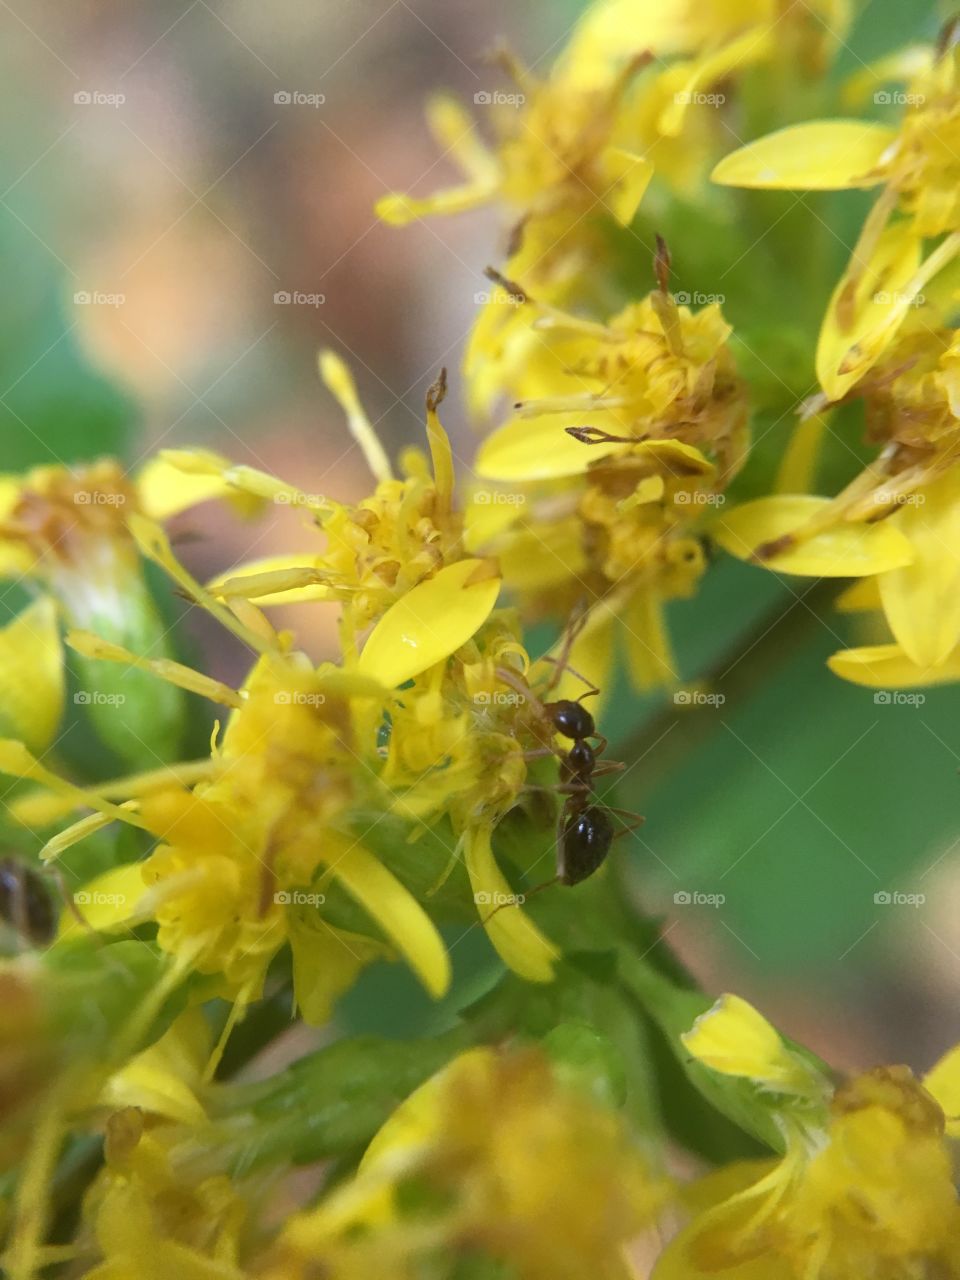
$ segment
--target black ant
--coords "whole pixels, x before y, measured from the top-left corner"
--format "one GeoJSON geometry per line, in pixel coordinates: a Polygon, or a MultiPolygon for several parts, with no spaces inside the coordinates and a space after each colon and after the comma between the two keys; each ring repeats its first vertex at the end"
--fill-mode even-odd
{"type": "MultiPolygon", "coordinates": [[[[594,779],[602,774],[623,770],[622,762],[598,761],[607,745],[607,739],[597,733],[594,717],[582,703],[582,698],[599,695],[599,690],[591,686],[577,700],[565,699],[546,701],[535,697],[512,671],[498,667],[496,676],[534,704],[540,715],[545,736],[560,735],[571,740],[572,745],[564,751],[552,746],[525,754],[527,759],[548,755],[560,755],[560,783],[554,790],[565,796],[558,819],[556,853],[557,876],[531,891],[536,892],[555,883],[572,887],[591,876],[604,862],[614,839],[638,827],[645,820],[642,816],[603,806],[594,795],[594,779]],[[633,822],[617,834],[611,820],[611,814],[632,818],[633,822]]],[[[569,655],[576,637],[586,620],[585,613],[568,629],[560,657],[544,659],[555,665],[555,673],[545,692],[549,696],[566,671],[589,683],[568,664],[569,655]]]]}

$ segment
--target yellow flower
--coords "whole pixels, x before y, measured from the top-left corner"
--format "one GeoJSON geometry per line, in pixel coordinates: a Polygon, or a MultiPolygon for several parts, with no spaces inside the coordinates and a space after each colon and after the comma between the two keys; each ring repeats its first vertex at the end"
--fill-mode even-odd
{"type": "Polygon", "coordinates": [[[538,317],[557,355],[553,393],[524,402],[515,416],[482,444],[475,467],[479,477],[496,481],[508,492],[475,491],[467,516],[467,546],[496,554],[505,578],[531,613],[567,614],[584,598],[594,609],[571,657],[572,665],[602,689],[609,681],[615,630],[622,619],[633,678],[640,688],[677,679],[663,620],[664,602],[692,595],[706,566],[697,531],[705,512],[722,500],[722,491],[743,463],[749,443],[745,393],[727,344],[730,331],[715,303],[698,312],[678,305],[666,287],[668,260],[664,247],[658,257],[659,289],[603,324],[578,319],[531,299],[518,284],[501,284],[538,317]]]}
{"type": "MultiPolygon", "coordinates": [[[[877,123],[852,120],[816,121],[788,127],[755,141],[726,157],[714,170],[714,180],[730,186],[806,190],[884,187],[867,219],[849,265],[832,298],[822,327],[817,355],[817,373],[828,398],[839,401],[880,359],[928,282],[960,252],[960,97],[957,78],[960,55],[954,40],[946,39],[940,48],[931,51],[903,97],[906,105],[899,131],[877,123]],[[950,233],[923,258],[922,241],[950,233]]],[[[881,69],[897,75],[901,68],[895,60],[881,69]]]]}
{"type": "Polygon", "coordinates": [[[470,1255],[500,1263],[527,1280],[591,1276],[627,1280],[633,1274],[623,1251],[653,1220],[667,1190],[630,1138],[619,1115],[556,1081],[547,1062],[538,1051],[477,1049],[460,1056],[408,1098],[371,1143],[355,1179],[342,1185],[314,1210],[293,1218],[285,1227],[264,1279],[306,1277],[319,1271],[335,1280],[369,1277],[385,1266],[393,1277],[414,1277],[429,1256],[444,1275],[455,1258],[470,1255]]]}
{"type": "Polygon", "coordinates": [[[732,554],[762,562],[773,570],[804,575],[875,578],[877,592],[869,602],[883,612],[897,645],[865,648],[835,655],[830,666],[846,678],[878,688],[956,678],[956,651],[960,641],[960,456],[958,357],[960,346],[955,330],[907,332],[855,390],[865,403],[870,440],[882,448],[877,458],[832,500],[809,495],[762,498],[719,516],[711,533],[732,554]]]}
{"type": "Polygon", "coordinates": [[[331,600],[342,605],[340,633],[343,656],[387,685],[399,684],[451,653],[471,636],[495,607],[499,584],[494,564],[463,556],[463,520],[454,503],[454,470],[451,446],[436,411],[447,390],[444,371],[427,395],[427,433],[431,459],[414,449],[405,451],[403,479],[397,478],[359,402],[353,380],[346,366],[330,351],[321,356],[321,373],[345,410],[352,435],[360,445],[378,483],[373,494],[353,507],[303,492],[267,474],[191,450],[163,454],[171,466],[215,474],[229,489],[304,508],[326,538],[324,551],[278,556],[234,568],[210,584],[210,593],[228,607],[331,600]],[[360,640],[367,632],[363,654],[360,640]]]}
{"type": "Polygon", "coordinates": [[[184,1280],[243,1280],[238,1258],[250,1215],[248,1204],[225,1175],[193,1177],[180,1153],[189,1144],[188,1134],[173,1126],[149,1127],[140,1109],[131,1106],[115,1112],[107,1122],[104,1147],[105,1167],[88,1192],[84,1207],[95,1249],[103,1261],[82,1273],[91,1280],[144,1280],[148,1277],[180,1277],[184,1280]]]}
{"type": "MultiPolygon", "coordinates": [[[[955,1050],[921,1084],[906,1067],[882,1067],[837,1086],[822,1119],[793,1109],[782,1118],[788,1146],[782,1160],[742,1162],[707,1176],[687,1194],[694,1219],[666,1249],[654,1272],[656,1280],[690,1280],[700,1276],[795,1277],[799,1280],[858,1280],[862,1276],[960,1275],[960,1211],[954,1187],[951,1155],[946,1142],[944,1108],[957,1100],[957,1055],[955,1050]]],[[[756,1053],[750,1047],[751,1034],[738,1045],[737,1030],[764,1023],[760,1015],[738,1000],[727,1029],[731,1053],[718,1061],[713,1044],[696,1031],[683,1040],[687,1048],[707,1066],[760,1083],[769,1081],[770,1064],[790,1062],[785,1045],[777,1049],[768,1032],[752,1031],[755,1048],[763,1041],[769,1051],[756,1053]]]]}

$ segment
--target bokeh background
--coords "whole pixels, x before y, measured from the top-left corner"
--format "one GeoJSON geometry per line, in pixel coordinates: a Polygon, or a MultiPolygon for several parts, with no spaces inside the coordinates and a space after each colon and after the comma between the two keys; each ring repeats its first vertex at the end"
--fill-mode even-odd
{"type": "MultiPolygon", "coordinates": [[[[77,0],[0,0],[4,120],[0,190],[0,471],[118,452],[132,468],[154,447],[199,443],[294,480],[306,491],[360,497],[369,478],[315,372],[318,347],[333,346],[352,363],[366,404],[390,452],[421,438],[423,393],[443,364],[453,373],[445,419],[462,460],[475,448],[455,375],[484,284],[482,268],[502,255],[501,228],[486,212],[394,230],[377,224],[372,204],[387,189],[430,190],[453,177],[422,123],[425,92],[445,85],[469,101],[495,81],[484,56],[505,36],[535,69],[547,66],[578,14],[577,0],[349,0],[77,0]]],[[[621,796],[648,817],[628,852],[634,889],[706,985],[751,996],[790,1031],[842,1065],[863,1066],[883,1057],[922,1066],[960,1037],[960,691],[929,690],[922,705],[889,705],[830,676],[823,661],[852,635],[815,583],[783,580],[719,559],[700,597],[673,610],[685,677],[723,694],[723,703],[687,711],[668,699],[616,699],[606,727],[629,766],[621,796]]],[[[178,545],[199,577],[253,555],[312,542],[296,513],[279,509],[252,527],[212,504],[178,522],[178,545]]],[[[840,77],[904,40],[930,36],[942,14],[927,0],[864,3],[835,75],[840,77]]],[[[415,1031],[432,1015],[399,969],[369,974],[341,1013],[346,1024],[415,1031]]],[[[237,675],[240,655],[184,608],[185,639],[223,676],[237,675]]],[[[332,651],[332,617],[325,606],[309,606],[296,620],[316,658],[332,651]]],[[[683,230],[665,227],[681,260],[683,230]]],[[[18,607],[17,591],[5,591],[3,609],[18,607]]],[[[469,969],[474,941],[460,952],[469,969]]]]}

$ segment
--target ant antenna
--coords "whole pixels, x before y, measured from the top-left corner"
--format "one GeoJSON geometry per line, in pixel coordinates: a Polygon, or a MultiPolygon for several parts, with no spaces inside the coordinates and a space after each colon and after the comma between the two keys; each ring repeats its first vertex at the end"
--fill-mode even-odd
{"type": "Polygon", "coordinates": [[[554,675],[544,692],[544,698],[548,697],[559,682],[564,672],[569,670],[586,684],[592,687],[591,682],[570,668],[569,659],[574,645],[585,627],[589,614],[589,608],[585,600],[581,599],[575,607],[567,626],[558,657],[547,655],[542,659],[551,662],[555,667],[554,675]]]}

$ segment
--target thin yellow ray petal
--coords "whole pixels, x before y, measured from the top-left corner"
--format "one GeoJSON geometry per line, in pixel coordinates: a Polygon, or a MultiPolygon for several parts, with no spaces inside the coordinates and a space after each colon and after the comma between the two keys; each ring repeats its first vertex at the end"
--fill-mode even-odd
{"type": "Polygon", "coordinates": [[[391,193],[379,199],[375,206],[375,214],[382,221],[390,226],[402,227],[418,219],[436,214],[441,215],[457,214],[477,208],[491,200],[497,193],[497,184],[489,181],[477,181],[439,191],[430,196],[420,198],[398,193],[391,193]]]}
{"type": "Polygon", "coordinates": [[[935,667],[922,667],[915,664],[897,643],[842,650],[830,656],[827,666],[839,677],[861,686],[887,691],[886,701],[890,701],[889,690],[912,689],[960,681],[960,649],[955,650],[944,662],[935,667]]]}
{"type": "Polygon", "coordinates": [[[361,674],[371,676],[385,685],[395,687],[444,659],[469,640],[488,618],[496,603],[500,587],[500,577],[484,576],[486,561],[470,559],[449,565],[405,594],[391,606],[375,626],[362,650],[357,666],[361,674]]]}
{"type": "Polygon", "coordinates": [[[824,517],[830,514],[831,500],[811,495],[791,495],[758,499],[718,515],[710,526],[711,537],[728,552],[743,560],[754,560],[777,572],[816,577],[857,577],[884,572],[911,563],[913,553],[909,540],[888,521],[874,524],[827,523],[824,517]],[[821,520],[824,525],[819,532],[804,533],[805,526],[821,520]]]}
{"type": "MultiPolygon", "coordinates": [[[[40,861],[45,862],[54,860],[76,844],[109,825],[115,820],[113,814],[93,813],[72,824],[44,844],[39,853],[40,861]]],[[[118,807],[131,811],[137,811],[137,801],[131,800],[123,803],[118,807]]]]}
{"type": "MultiPolygon", "coordinates": [[[[173,786],[189,786],[212,775],[218,768],[217,761],[210,758],[169,766],[105,782],[96,787],[95,794],[110,800],[134,799],[173,786]]],[[[30,827],[43,827],[51,824],[87,802],[41,790],[37,790],[15,798],[8,803],[8,812],[18,821],[30,827]]]]}
{"type": "Polygon", "coordinates": [[[605,177],[614,187],[603,196],[606,203],[621,226],[629,226],[633,219],[654,174],[654,165],[648,158],[617,147],[610,147],[603,153],[602,162],[605,177]]]}
{"type": "Polygon", "coordinates": [[[564,430],[567,426],[581,427],[587,424],[590,414],[568,412],[536,418],[515,417],[493,432],[480,446],[474,465],[475,472],[480,477],[503,482],[519,482],[561,478],[583,474],[591,462],[603,457],[626,452],[630,445],[612,442],[587,446],[564,430]]]}
{"type": "Polygon", "coordinates": [[[66,644],[86,658],[121,663],[152,674],[176,686],[215,702],[235,708],[242,706],[245,701],[240,693],[219,681],[184,665],[169,659],[148,659],[138,656],[122,646],[106,641],[91,632],[78,630],[67,633],[66,644]]]}
{"type": "Polygon", "coordinates": [[[95,878],[73,894],[73,903],[82,918],[82,922],[70,907],[64,908],[60,921],[58,938],[79,937],[90,929],[101,932],[127,931],[133,924],[146,916],[140,905],[148,891],[143,879],[141,863],[131,863],[111,869],[95,878]]]}
{"type": "Polygon", "coordinates": [[[496,863],[492,849],[490,825],[486,824],[469,826],[464,835],[464,860],[481,920],[492,944],[506,965],[529,981],[548,982],[554,980],[553,965],[559,957],[559,952],[524,911],[521,905],[514,905],[512,890],[496,863]],[[499,910],[494,908],[505,903],[510,903],[499,910]]]}
{"type": "Polygon", "coordinates": [[[430,129],[439,144],[461,168],[470,180],[486,185],[497,182],[497,161],[495,155],[480,139],[475,122],[461,103],[455,98],[447,94],[437,94],[430,98],[427,104],[427,118],[430,129]]]}
{"type": "Polygon", "coordinates": [[[129,528],[143,556],[162,568],[188,595],[216,618],[225,627],[258,653],[266,652],[279,647],[279,640],[269,643],[260,635],[239,623],[232,613],[194,579],[178,561],[162,528],[154,522],[135,514],[128,519],[129,528]]]}
{"type": "Polygon", "coordinates": [[[360,402],[352,374],[345,362],[331,350],[323,350],[319,356],[319,366],[320,376],[345,413],[350,432],[360,447],[371,471],[377,481],[381,482],[393,479],[393,471],[388,457],[369,419],[360,402]]]}
{"type": "Polygon", "coordinates": [[[144,829],[148,829],[143,820],[123,808],[107,801],[98,794],[70,783],[42,765],[21,742],[10,739],[0,739],[0,773],[37,782],[49,789],[69,798],[75,798],[78,806],[82,805],[144,829]]]}
{"type": "Polygon", "coordinates": [[[325,584],[320,558],[305,552],[261,557],[234,567],[207,582],[207,589],[219,597],[235,595],[244,597],[261,606],[269,607],[295,603],[323,601],[332,598],[330,586],[325,584]],[[284,587],[282,576],[285,572],[290,575],[288,584],[284,587]]]}
{"type": "Polygon", "coordinates": [[[371,853],[359,843],[331,831],[326,834],[318,852],[321,859],[349,893],[373,917],[410,965],[430,994],[436,999],[444,994],[450,983],[450,960],[444,944],[433,923],[418,902],[393,874],[371,853]]]}
{"type": "Polygon", "coordinates": [[[960,1137],[960,1044],[946,1052],[923,1078],[924,1087],[940,1105],[946,1118],[946,1133],[953,1138],[960,1137]]]}
{"type": "Polygon", "coordinates": [[[880,594],[885,614],[895,638],[910,658],[920,667],[933,667],[944,661],[960,642],[960,469],[954,468],[910,497],[894,518],[899,529],[909,539],[915,558],[911,564],[884,574],[880,579],[880,594]]]}
{"type": "Polygon", "coordinates": [[[162,453],[149,460],[139,472],[135,481],[140,508],[150,518],[163,521],[184,510],[215,498],[229,497],[233,490],[220,473],[197,471],[188,472],[170,457],[162,453]]]}
{"type": "Polygon", "coordinates": [[[825,120],[788,126],[748,144],[725,157],[713,170],[712,180],[721,185],[767,189],[808,190],[836,190],[880,185],[884,176],[878,170],[888,149],[897,139],[896,130],[876,123],[853,120],[825,120]]]}

